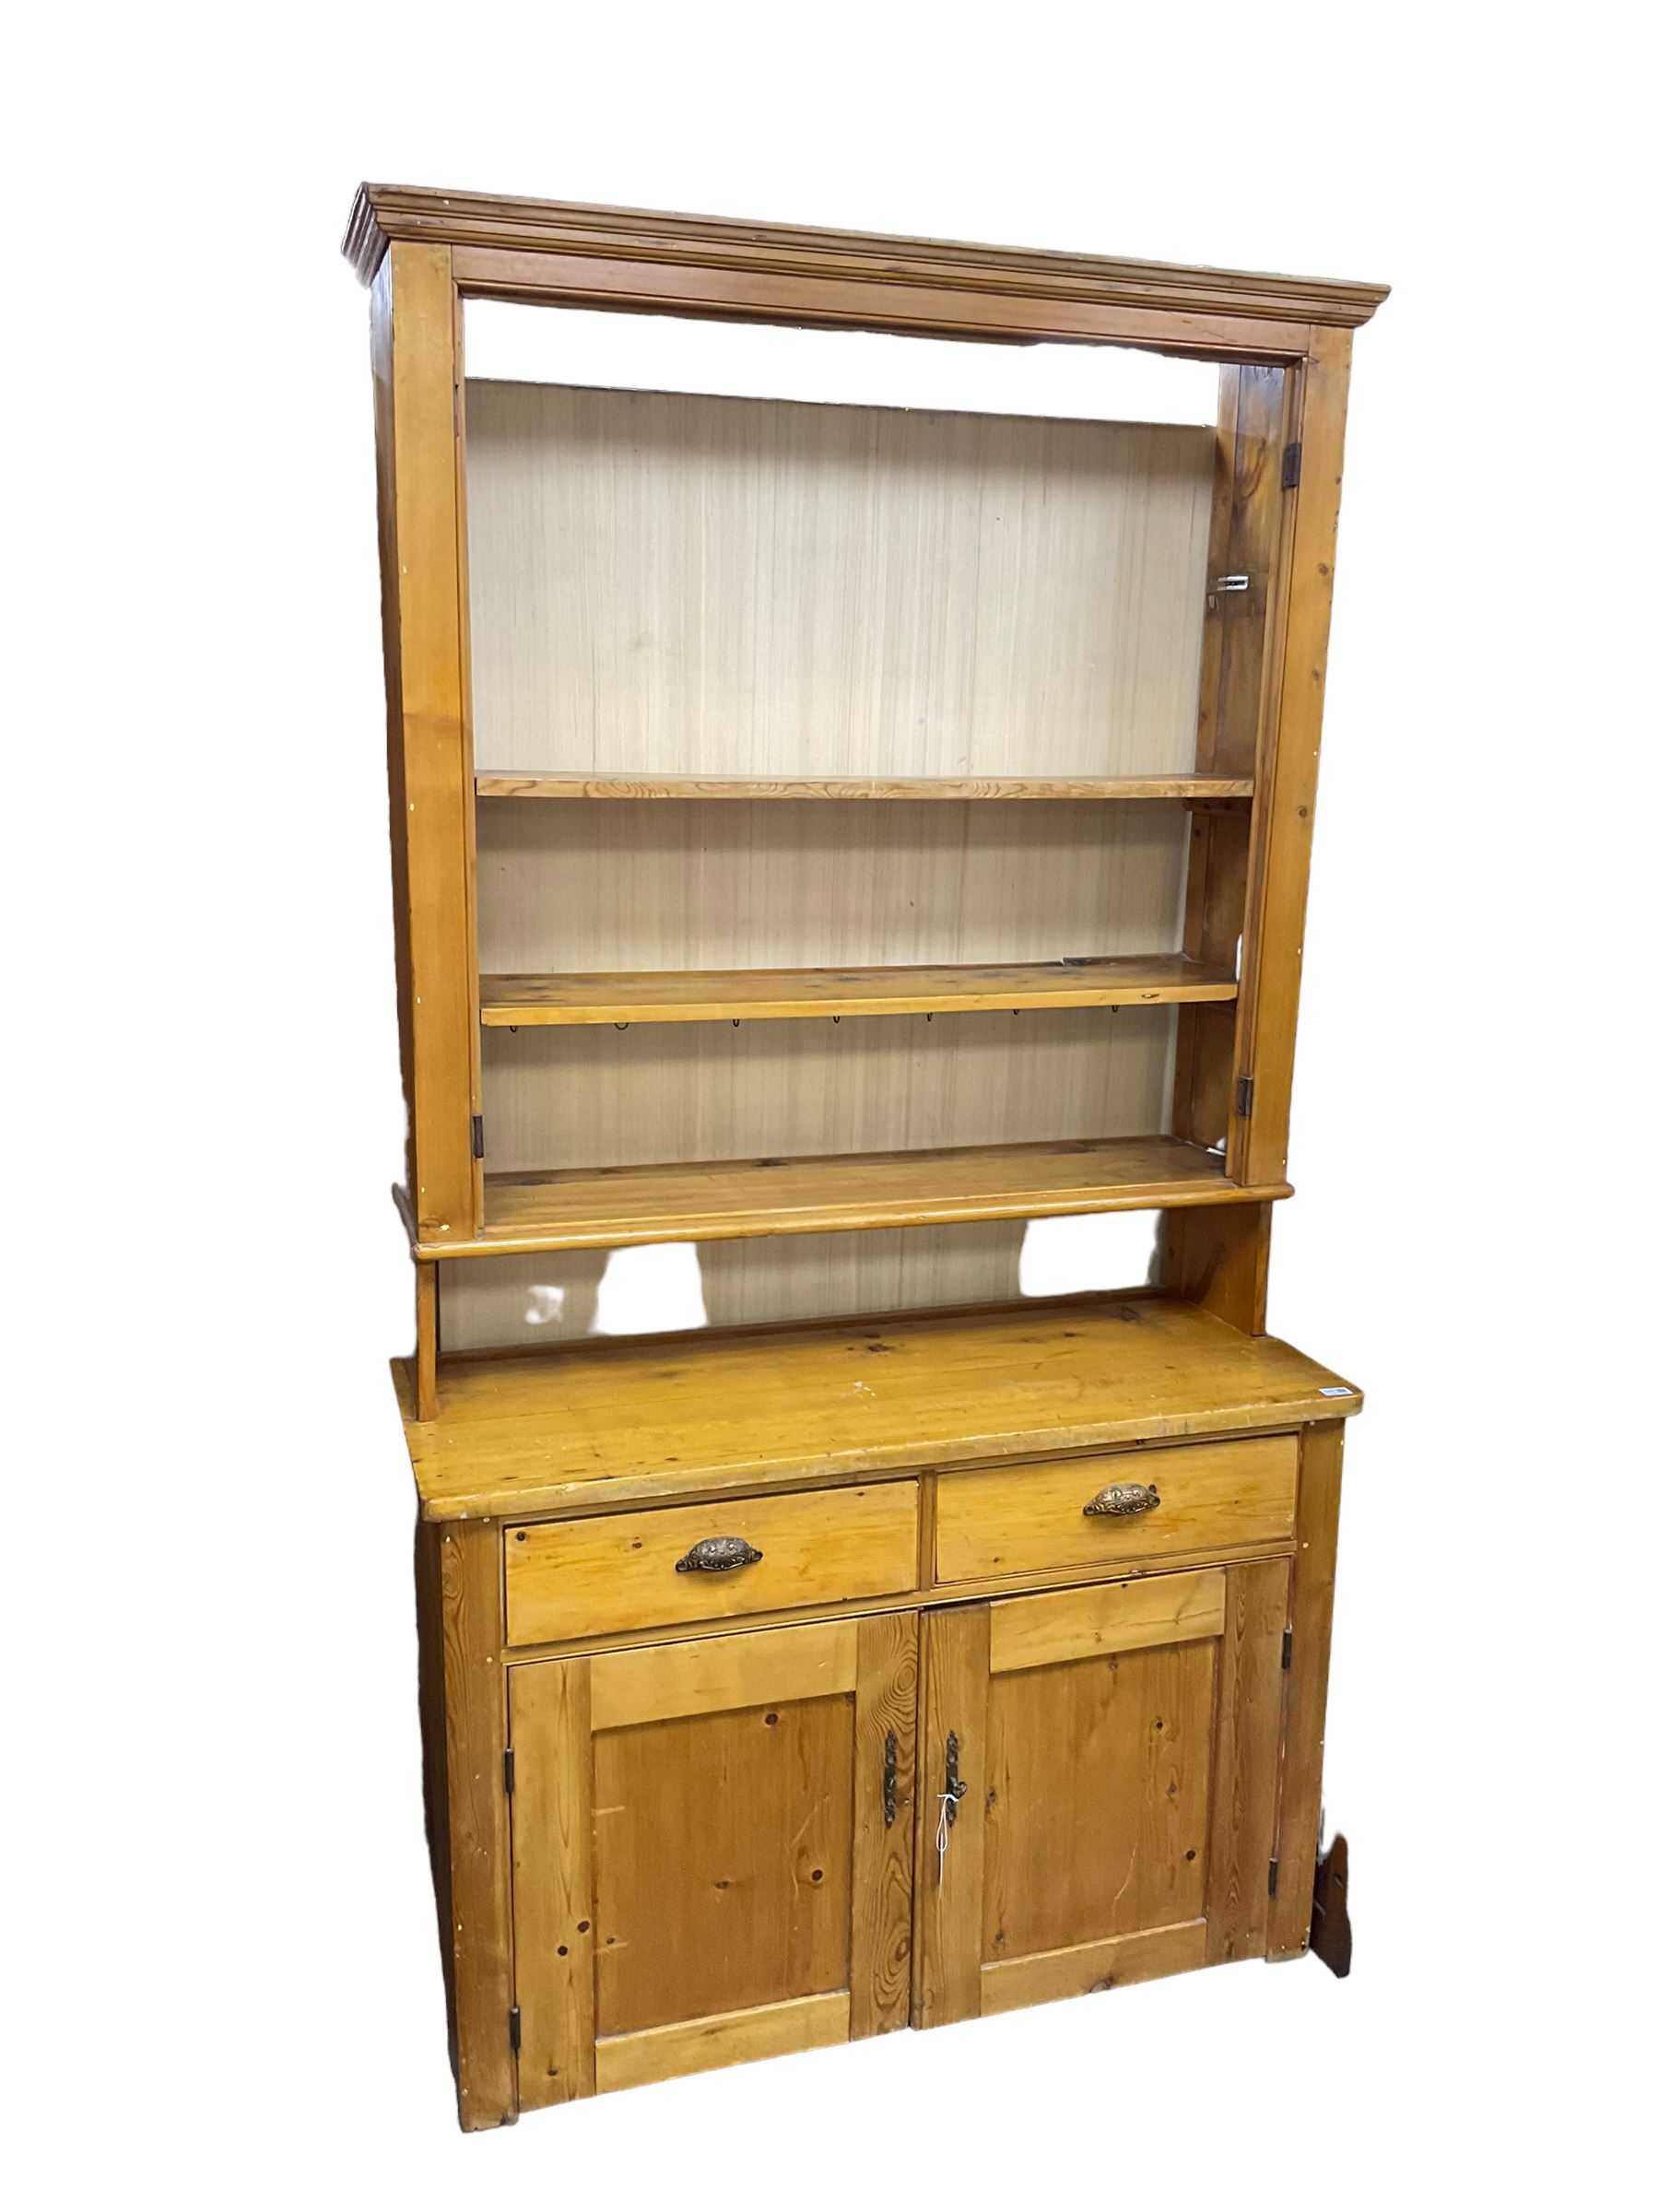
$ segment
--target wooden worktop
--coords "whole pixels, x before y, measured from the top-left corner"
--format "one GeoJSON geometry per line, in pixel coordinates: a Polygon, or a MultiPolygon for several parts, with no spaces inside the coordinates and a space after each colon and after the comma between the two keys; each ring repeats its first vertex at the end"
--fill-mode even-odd
{"type": "Polygon", "coordinates": [[[1248,1337],[1199,1309],[1148,1292],[1129,1297],[1067,1298],[936,1314],[833,1321],[448,1359],[441,1363],[438,1418],[418,1423],[404,1363],[394,1366],[424,1518],[442,1521],[574,1510],[927,1465],[986,1462],[1096,1446],[1291,1427],[1359,1411],[1359,1391],[1273,1337],[1248,1337]]]}

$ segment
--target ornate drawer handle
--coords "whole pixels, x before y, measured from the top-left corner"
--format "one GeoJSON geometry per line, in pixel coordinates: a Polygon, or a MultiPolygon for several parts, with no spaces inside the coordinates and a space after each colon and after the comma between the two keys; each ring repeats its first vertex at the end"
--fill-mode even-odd
{"type": "Polygon", "coordinates": [[[715,1535],[700,1540],[677,1562],[676,1572],[724,1572],[759,1562],[764,1555],[738,1535],[715,1535]]]}
{"type": "Polygon", "coordinates": [[[1130,1517],[1150,1512],[1161,1503],[1156,1485],[1129,1484],[1112,1484],[1098,1492],[1083,1508],[1084,1515],[1090,1517],[1130,1517]]]}

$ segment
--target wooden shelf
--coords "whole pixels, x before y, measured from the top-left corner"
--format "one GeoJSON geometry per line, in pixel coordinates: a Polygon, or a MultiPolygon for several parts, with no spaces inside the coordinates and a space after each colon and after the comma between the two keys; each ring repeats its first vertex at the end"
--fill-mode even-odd
{"type": "Polygon", "coordinates": [[[423,1515],[439,1521],[667,1500],[812,1477],[816,1481],[967,1458],[987,1464],[1097,1446],[1283,1429],[1359,1412],[1363,1398],[1339,1377],[1270,1337],[1250,1337],[1198,1308],[1150,1292],[1127,1298],[1090,1295],[943,1312],[849,1319],[446,1359],[441,1363],[438,1418],[418,1423],[405,1376],[397,1371],[423,1515]]]}
{"type": "Polygon", "coordinates": [[[731,776],[683,776],[544,774],[481,771],[474,779],[479,798],[741,800],[805,799],[846,800],[1235,800],[1253,796],[1253,779],[1206,774],[1102,777],[1072,776],[1026,777],[756,778],[731,776]]]}
{"type": "Polygon", "coordinates": [[[480,979],[481,1020],[485,1027],[529,1027],[794,1018],[1192,1003],[1236,999],[1238,984],[1227,966],[1169,955],[1022,964],[486,976],[480,979]]]}
{"type": "Polygon", "coordinates": [[[1291,1194],[1288,1182],[1244,1188],[1228,1179],[1221,1158],[1174,1137],[1148,1136],[895,1152],[499,1173],[485,1176],[485,1228],[477,1237],[416,1241],[416,1257],[430,1259],[738,1238],[1278,1199],[1291,1194]]]}

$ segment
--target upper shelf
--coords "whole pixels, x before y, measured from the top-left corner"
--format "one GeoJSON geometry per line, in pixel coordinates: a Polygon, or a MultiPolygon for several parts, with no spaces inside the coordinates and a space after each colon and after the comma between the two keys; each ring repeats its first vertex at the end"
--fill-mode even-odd
{"type": "Polygon", "coordinates": [[[699,1161],[619,1167],[489,1173],[485,1178],[484,1226],[479,1235],[413,1241],[417,1258],[435,1259],[947,1223],[1282,1199],[1291,1194],[1286,1182],[1246,1188],[1229,1180],[1221,1157],[1171,1136],[991,1145],[924,1151],[699,1161]]]}
{"type": "Polygon", "coordinates": [[[490,975],[480,978],[481,1021],[486,1028],[688,1022],[1083,1007],[1223,1001],[1237,998],[1237,982],[1225,965],[1166,955],[1038,963],[711,971],[490,975]]]}
{"type": "Polygon", "coordinates": [[[1074,776],[1006,777],[765,778],[722,776],[547,774],[494,771],[478,772],[475,788],[479,798],[619,799],[1048,800],[1233,800],[1252,797],[1253,779],[1208,774],[1102,777],[1074,776]]]}

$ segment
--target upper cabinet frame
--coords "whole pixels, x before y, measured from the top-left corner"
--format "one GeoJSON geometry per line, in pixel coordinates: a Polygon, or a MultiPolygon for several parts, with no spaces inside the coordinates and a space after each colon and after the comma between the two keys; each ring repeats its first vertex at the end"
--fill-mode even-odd
{"type": "Polygon", "coordinates": [[[1190,1006],[1178,1053],[1174,1134],[1206,1146],[1227,1123],[1226,1196],[1270,1198],[1282,1193],[1351,337],[1386,295],[1387,287],[381,185],[361,187],[343,250],[371,291],[401,1033],[410,1130],[406,1213],[419,1256],[479,1245],[485,1193],[477,1136],[482,1108],[468,622],[462,303],[467,297],[1024,343],[1059,341],[1138,347],[1222,364],[1213,573],[1260,572],[1272,580],[1250,607],[1218,613],[1206,648],[1198,771],[1254,782],[1249,810],[1196,821],[1184,953],[1194,961],[1229,960],[1239,912],[1244,918],[1236,1019],[1190,1006]]]}
{"type": "Polygon", "coordinates": [[[453,253],[455,283],[466,295],[1020,341],[1075,340],[1147,346],[1203,358],[1297,360],[1312,353],[1319,328],[1352,329],[1369,320],[1388,288],[1072,254],[372,184],[359,189],[343,249],[367,284],[393,241],[442,245],[453,253]]]}

